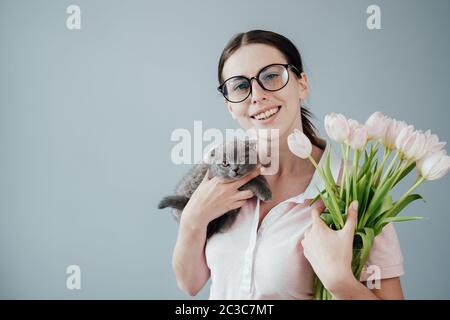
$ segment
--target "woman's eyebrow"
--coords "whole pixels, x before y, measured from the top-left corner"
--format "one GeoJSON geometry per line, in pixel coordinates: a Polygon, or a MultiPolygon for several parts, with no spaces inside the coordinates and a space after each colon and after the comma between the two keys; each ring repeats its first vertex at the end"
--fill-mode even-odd
{"type": "Polygon", "coordinates": [[[243,77],[250,78],[257,75],[265,68],[270,65],[275,64],[287,64],[287,62],[273,62],[268,64],[267,64],[261,67],[257,72],[250,76],[245,75],[243,74],[233,75],[229,77],[223,79],[229,79],[233,77],[243,77]]]}

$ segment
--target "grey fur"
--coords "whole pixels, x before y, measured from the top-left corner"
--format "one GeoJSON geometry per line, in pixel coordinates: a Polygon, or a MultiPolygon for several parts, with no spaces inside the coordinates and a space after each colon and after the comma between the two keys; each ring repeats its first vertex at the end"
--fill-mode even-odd
{"type": "MultiPolygon", "coordinates": [[[[235,139],[235,140],[227,142],[211,150],[207,155],[202,163],[196,164],[192,167],[176,186],[175,191],[175,195],[166,196],[160,202],[158,206],[159,209],[170,207],[174,209],[173,213],[179,223],[182,211],[192,195],[202,181],[209,168],[209,179],[217,176],[226,179],[235,179],[243,177],[253,171],[256,167],[258,163],[258,159],[256,147],[256,142],[246,140],[244,141],[235,139]]],[[[256,177],[239,188],[239,190],[250,190],[260,199],[264,201],[271,201],[272,194],[266,179],[261,175],[256,177]]],[[[230,211],[210,222],[207,228],[207,238],[211,237],[215,232],[225,231],[231,226],[240,210],[239,208],[230,211]]]]}

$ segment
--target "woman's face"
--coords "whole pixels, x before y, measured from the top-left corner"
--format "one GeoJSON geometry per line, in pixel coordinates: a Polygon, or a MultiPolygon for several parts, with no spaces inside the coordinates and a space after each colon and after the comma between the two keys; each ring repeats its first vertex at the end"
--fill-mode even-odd
{"type": "MultiPolygon", "coordinates": [[[[237,103],[232,103],[226,100],[225,103],[233,118],[238,121],[241,127],[245,129],[279,129],[279,137],[285,137],[289,134],[296,128],[302,130],[300,114],[300,100],[306,98],[308,89],[306,74],[302,73],[301,78],[296,76],[294,72],[289,68],[289,81],[285,87],[278,91],[273,92],[264,90],[256,80],[252,80],[252,88],[251,95],[244,101],[237,103]],[[261,112],[276,112],[268,118],[261,119],[261,112]]],[[[249,44],[240,48],[229,57],[226,61],[223,68],[222,75],[225,80],[234,76],[245,76],[249,78],[256,76],[261,69],[268,65],[276,63],[283,64],[287,64],[288,62],[281,52],[274,47],[264,44],[249,44]]]]}

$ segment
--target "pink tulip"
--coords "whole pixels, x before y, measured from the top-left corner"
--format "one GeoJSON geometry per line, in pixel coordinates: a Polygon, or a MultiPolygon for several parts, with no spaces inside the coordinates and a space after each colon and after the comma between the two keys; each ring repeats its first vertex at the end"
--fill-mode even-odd
{"type": "Polygon", "coordinates": [[[399,151],[403,159],[407,159],[412,161],[416,161],[424,157],[427,152],[426,145],[427,140],[424,133],[420,131],[416,131],[412,125],[411,125],[402,129],[396,139],[395,143],[396,147],[399,151]]]}
{"type": "Polygon", "coordinates": [[[329,137],[335,141],[339,143],[343,143],[348,137],[350,133],[350,128],[347,120],[344,115],[340,114],[332,113],[325,116],[324,123],[325,129],[329,137]]]}
{"type": "Polygon", "coordinates": [[[397,149],[401,149],[401,147],[405,144],[408,139],[413,133],[415,130],[414,131],[414,126],[410,125],[408,125],[408,126],[402,129],[397,137],[395,141],[395,145],[397,149]]]}
{"type": "Polygon", "coordinates": [[[308,158],[311,154],[312,150],[312,145],[310,141],[306,135],[304,133],[297,129],[295,129],[293,134],[292,132],[288,137],[288,146],[291,152],[297,156],[303,159],[304,159],[308,158]]]}
{"type": "Polygon", "coordinates": [[[426,148],[428,153],[433,153],[442,150],[446,144],[446,142],[439,142],[439,137],[435,134],[431,134],[430,130],[427,130],[425,133],[426,140],[427,140],[426,144],[426,148]]]}
{"type": "Polygon", "coordinates": [[[371,140],[381,140],[384,135],[386,130],[389,123],[386,116],[385,116],[380,112],[375,112],[368,118],[365,124],[366,129],[367,127],[368,135],[368,139],[371,140]]]}
{"type": "Polygon", "coordinates": [[[350,145],[350,147],[356,150],[360,150],[365,147],[366,143],[367,143],[368,135],[367,128],[358,123],[356,120],[350,119],[348,121],[350,129],[350,133],[346,143],[350,145]]]}
{"type": "Polygon", "coordinates": [[[394,120],[396,119],[387,118],[386,120],[387,124],[386,131],[383,137],[382,138],[382,142],[385,147],[389,149],[394,149],[396,145],[395,144],[397,138],[399,134],[402,129],[407,127],[408,126],[406,122],[402,121],[394,120]]]}
{"type": "Polygon", "coordinates": [[[427,180],[435,180],[440,178],[446,175],[450,169],[450,158],[447,154],[445,150],[441,150],[436,152],[428,154],[428,155],[417,162],[417,168],[421,176],[427,180]]]}

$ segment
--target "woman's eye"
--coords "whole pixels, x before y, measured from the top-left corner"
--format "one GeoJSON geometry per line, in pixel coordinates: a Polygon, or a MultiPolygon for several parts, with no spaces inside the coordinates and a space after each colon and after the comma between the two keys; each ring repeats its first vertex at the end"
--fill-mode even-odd
{"type": "Polygon", "coordinates": [[[248,88],[248,84],[246,83],[242,83],[237,85],[236,85],[233,90],[236,91],[240,91],[247,90],[248,88]]]}
{"type": "Polygon", "coordinates": [[[280,75],[273,73],[271,74],[269,74],[264,77],[264,80],[268,80],[269,81],[274,79],[278,77],[280,75]]]}
{"type": "Polygon", "coordinates": [[[225,167],[229,166],[228,162],[226,161],[224,161],[220,164],[224,167],[225,167]]]}

